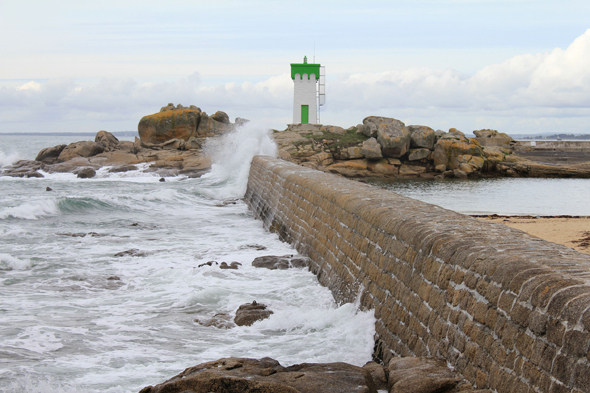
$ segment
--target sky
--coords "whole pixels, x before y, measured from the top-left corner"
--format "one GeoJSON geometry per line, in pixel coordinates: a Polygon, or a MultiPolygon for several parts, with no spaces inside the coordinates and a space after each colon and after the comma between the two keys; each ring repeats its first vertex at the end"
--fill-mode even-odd
{"type": "Polygon", "coordinates": [[[154,113],[169,103],[197,106],[210,114],[222,109],[231,118],[247,118],[282,131],[292,121],[293,83],[290,77],[290,63],[301,63],[304,56],[326,67],[326,105],[321,107],[321,123],[348,128],[373,115],[392,117],[410,124],[445,130],[454,127],[467,133],[489,127],[509,134],[564,133],[590,133],[590,2],[533,0],[347,1],[212,0],[204,1],[68,1],[0,0],[0,132],[60,132],[133,131],[142,116],[154,113]]]}

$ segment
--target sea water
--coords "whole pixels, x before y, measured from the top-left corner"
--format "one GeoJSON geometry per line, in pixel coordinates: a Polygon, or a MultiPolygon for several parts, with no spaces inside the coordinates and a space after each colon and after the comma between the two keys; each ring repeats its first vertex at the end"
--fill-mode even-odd
{"type": "Polygon", "coordinates": [[[514,215],[554,216],[559,215],[590,216],[590,179],[559,179],[537,178],[497,178],[493,179],[442,179],[438,180],[424,179],[394,179],[390,180],[376,179],[370,182],[375,185],[393,191],[402,195],[436,205],[465,214],[480,215],[493,214],[514,215]]]}
{"type": "MultiPolygon", "coordinates": [[[[200,178],[170,177],[160,183],[159,176],[139,170],[115,175],[102,168],[94,179],[78,179],[72,174],[45,174],[44,178],[25,179],[0,176],[0,392],[137,392],[144,386],[160,383],[190,366],[225,357],[272,357],[287,365],[304,362],[345,362],[362,365],[371,359],[376,322],[373,312],[360,312],[355,304],[336,305],[329,290],[318,283],[316,277],[306,269],[270,270],[252,267],[252,260],[258,256],[294,254],[296,250],[265,230],[239,198],[244,195],[251,158],[256,154],[275,154],[276,149],[264,127],[249,125],[208,147],[215,163],[210,173],[200,178]],[[201,326],[194,319],[207,319],[218,313],[234,314],[239,305],[255,300],[268,306],[273,315],[248,327],[225,329],[201,326]],[[224,270],[203,264],[210,261],[242,263],[238,270],[224,270]],[[135,249],[141,256],[115,254],[135,249]]],[[[0,164],[7,165],[18,159],[33,159],[40,148],[77,140],[46,136],[30,137],[0,136],[0,164]]]]}

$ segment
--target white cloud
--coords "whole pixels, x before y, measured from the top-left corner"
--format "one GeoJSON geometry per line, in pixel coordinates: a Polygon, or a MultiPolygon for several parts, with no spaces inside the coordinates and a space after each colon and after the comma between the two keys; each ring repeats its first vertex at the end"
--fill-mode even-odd
{"type": "Polygon", "coordinates": [[[39,91],[42,85],[34,81],[30,81],[30,82],[24,84],[16,88],[16,90],[32,90],[39,91]]]}
{"type": "MultiPolygon", "coordinates": [[[[549,131],[590,132],[590,28],[565,49],[557,48],[548,53],[518,55],[501,63],[487,66],[472,75],[448,69],[414,68],[398,71],[331,76],[328,63],[327,106],[322,108],[322,123],[346,126],[359,123],[366,115],[382,115],[395,117],[412,124],[424,124],[439,128],[455,126],[466,131],[489,127],[515,133],[529,133],[549,131]]],[[[33,81],[14,87],[0,87],[0,132],[25,130],[54,131],[134,130],[141,116],[155,112],[169,102],[196,105],[209,113],[219,110],[226,111],[230,116],[269,121],[274,128],[282,128],[291,120],[293,84],[288,74],[276,75],[257,83],[247,81],[212,85],[196,72],[186,77],[166,82],[140,83],[131,78],[105,78],[89,85],[72,79],[56,79],[45,82],[33,81]]]]}

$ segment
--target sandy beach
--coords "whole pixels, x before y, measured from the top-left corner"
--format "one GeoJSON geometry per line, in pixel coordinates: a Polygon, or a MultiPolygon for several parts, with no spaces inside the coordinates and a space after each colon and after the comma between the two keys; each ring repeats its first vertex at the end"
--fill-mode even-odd
{"type": "Polygon", "coordinates": [[[529,234],[545,240],[564,245],[571,248],[590,255],[590,217],[575,217],[565,216],[545,217],[523,216],[504,216],[492,215],[490,216],[478,216],[477,219],[499,223],[521,230],[529,234]]]}

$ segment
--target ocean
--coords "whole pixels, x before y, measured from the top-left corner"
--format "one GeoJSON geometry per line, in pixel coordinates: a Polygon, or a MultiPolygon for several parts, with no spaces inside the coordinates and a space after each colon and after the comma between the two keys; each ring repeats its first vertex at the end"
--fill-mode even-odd
{"type": "MultiPolygon", "coordinates": [[[[160,383],[190,366],[224,357],[272,357],[287,365],[304,362],[347,362],[361,366],[372,358],[375,319],[372,311],[360,312],[356,304],[336,305],[329,291],[306,269],[272,270],[253,268],[250,262],[258,256],[294,254],[295,250],[262,227],[240,199],[245,191],[250,160],[255,154],[275,154],[276,148],[264,128],[252,124],[208,147],[215,163],[210,173],[198,179],[171,177],[159,183],[160,176],[142,170],[113,174],[101,168],[94,179],[77,179],[73,174],[46,174],[45,178],[20,179],[0,176],[0,391],[41,393],[102,392],[136,392],[145,386],[160,383]],[[218,313],[233,313],[242,304],[255,300],[268,305],[274,314],[250,327],[223,329],[201,326],[194,319],[207,319],[218,313]],[[218,265],[200,266],[209,261],[242,263],[238,270],[220,270],[218,265]],[[140,256],[115,254],[135,249],[140,256]]],[[[374,185],[467,214],[590,215],[590,179],[508,179],[469,180],[415,180],[375,181],[374,185]]],[[[0,136],[0,167],[22,159],[33,159],[41,148],[80,140],[69,136],[0,136]]]]}
{"type": "MultiPolygon", "coordinates": [[[[211,172],[199,179],[171,177],[160,183],[158,175],[137,171],[113,174],[102,168],[94,179],[77,179],[73,174],[46,174],[45,178],[27,179],[0,177],[0,391],[37,393],[72,392],[133,392],[163,381],[196,364],[225,357],[273,357],[285,365],[306,362],[347,362],[361,366],[372,358],[375,319],[372,311],[360,312],[357,304],[336,305],[329,290],[318,283],[316,277],[306,269],[272,270],[252,267],[251,261],[258,256],[295,254],[295,249],[264,229],[240,199],[245,191],[250,160],[256,154],[275,154],[276,149],[266,129],[251,125],[227,136],[210,149],[215,163],[211,172]],[[268,306],[273,315],[248,327],[225,329],[201,326],[194,319],[207,319],[218,313],[234,314],[237,307],[255,300],[268,306]],[[215,264],[198,267],[209,261],[242,263],[238,270],[222,270],[215,264]],[[115,254],[135,249],[141,256],[115,254]]],[[[79,137],[37,136],[0,136],[0,165],[7,165],[19,159],[33,159],[40,148],[76,141],[79,137]]]]}

